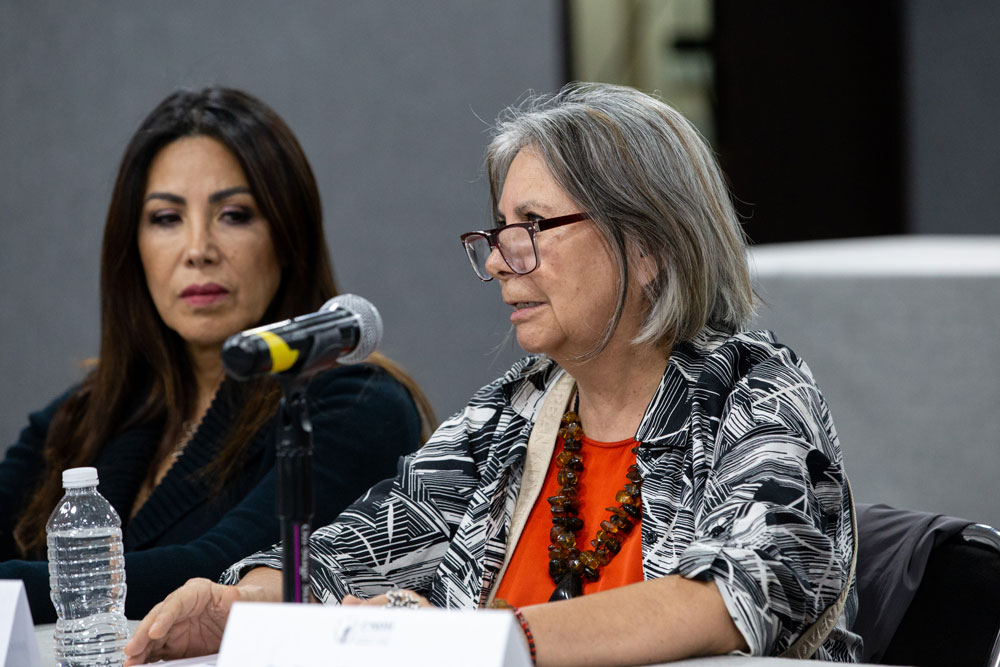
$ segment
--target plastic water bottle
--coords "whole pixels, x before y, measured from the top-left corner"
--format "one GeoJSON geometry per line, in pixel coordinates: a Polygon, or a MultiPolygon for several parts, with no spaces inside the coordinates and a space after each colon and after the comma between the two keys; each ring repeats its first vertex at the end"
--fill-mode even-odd
{"type": "Polygon", "coordinates": [[[51,598],[58,615],[55,633],[55,655],[58,667],[120,667],[124,661],[123,648],[129,635],[124,612],[126,589],[123,550],[120,518],[106,499],[97,492],[98,477],[96,468],[86,467],[66,470],[61,474],[65,494],[47,522],[47,539],[51,598]]]}

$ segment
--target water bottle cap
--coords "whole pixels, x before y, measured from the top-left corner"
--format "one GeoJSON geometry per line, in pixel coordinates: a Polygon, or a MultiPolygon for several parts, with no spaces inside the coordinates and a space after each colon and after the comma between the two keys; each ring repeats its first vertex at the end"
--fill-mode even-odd
{"type": "Polygon", "coordinates": [[[62,484],[65,489],[95,486],[98,484],[98,476],[97,469],[93,467],[81,467],[64,470],[62,474],[62,484]]]}

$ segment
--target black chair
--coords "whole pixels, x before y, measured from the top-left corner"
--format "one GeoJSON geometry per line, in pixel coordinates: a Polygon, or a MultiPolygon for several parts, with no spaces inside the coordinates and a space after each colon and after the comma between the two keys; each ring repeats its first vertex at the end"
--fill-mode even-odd
{"type": "Polygon", "coordinates": [[[988,526],[956,518],[877,505],[858,504],[859,551],[857,568],[859,607],[855,628],[865,641],[864,662],[922,667],[950,666],[1000,667],[1000,532],[988,526]]]}

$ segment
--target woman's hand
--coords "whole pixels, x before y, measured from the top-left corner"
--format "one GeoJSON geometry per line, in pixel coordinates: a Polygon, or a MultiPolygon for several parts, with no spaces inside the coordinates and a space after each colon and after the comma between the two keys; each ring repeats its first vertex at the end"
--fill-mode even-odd
{"type": "Polygon", "coordinates": [[[386,594],[381,594],[367,600],[362,599],[352,595],[345,596],[342,601],[342,605],[349,606],[357,605],[374,606],[415,607],[432,607],[426,598],[412,591],[404,589],[396,591],[391,591],[386,594]],[[398,601],[391,604],[391,597],[398,601]]]}
{"type": "Polygon", "coordinates": [[[237,586],[225,586],[206,579],[191,579],[152,609],[141,622],[124,650],[127,657],[126,666],[139,665],[151,660],[173,659],[211,654],[218,651],[232,604],[237,601],[280,601],[280,572],[263,568],[252,570],[237,586]]]}
{"type": "Polygon", "coordinates": [[[143,664],[149,660],[177,658],[210,654],[218,650],[227,618],[232,604],[241,598],[239,590],[235,587],[216,584],[207,579],[192,579],[171,594],[151,610],[141,622],[124,650],[127,657],[126,665],[143,664]]]}

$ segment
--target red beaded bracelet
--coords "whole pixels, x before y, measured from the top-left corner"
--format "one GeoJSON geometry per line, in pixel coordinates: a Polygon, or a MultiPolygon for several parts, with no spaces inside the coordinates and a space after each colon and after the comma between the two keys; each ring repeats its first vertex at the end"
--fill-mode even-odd
{"type": "Polygon", "coordinates": [[[515,617],[518,621],[520,625],[528,644],[532,665],[536,665],[536,649],[533,636],[528,624],[521,611],[517,606],[510,606],[511,609],[515,617]]]}

